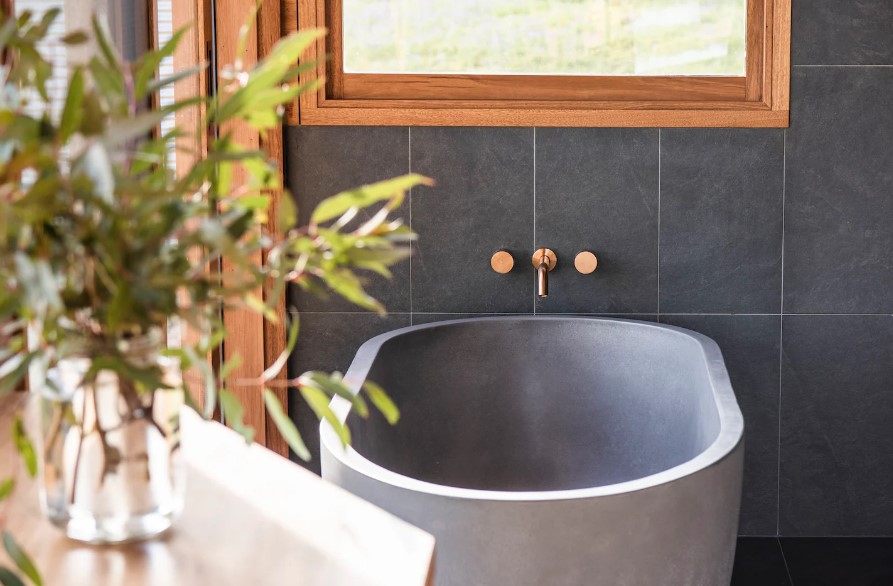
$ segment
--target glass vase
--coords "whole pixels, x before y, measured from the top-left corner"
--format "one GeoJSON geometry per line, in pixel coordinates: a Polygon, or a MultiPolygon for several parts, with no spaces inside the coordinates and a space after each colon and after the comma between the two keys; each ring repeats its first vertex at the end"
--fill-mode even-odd
{"type": "Polygon", "coordinates": [[[100,370],[96,376],[85,377],[103,357],[89,352],[60,360],[43,375],[42,383],[32,387],[38,396],[40,431],[40,499],[45,515],[70,538],[87,543],[119,543],[150,538],[170,528],[182,510],[184,494],[184,473],[179,450],[179,411],[183,401],[182,380],[177,362],[159,355],[160,341],[153,336],[126,341],[123,356],[134,367],[160,366],[166,388],[148,391],[120,378],[114,371],[100,370]]]}

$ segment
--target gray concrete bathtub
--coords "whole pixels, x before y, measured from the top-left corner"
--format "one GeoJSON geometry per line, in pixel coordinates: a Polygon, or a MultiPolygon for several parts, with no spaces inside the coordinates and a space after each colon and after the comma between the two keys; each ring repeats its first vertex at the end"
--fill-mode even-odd
{"type": "Polygon", "coordinates": [[[337,415],[352,426],[354,447],[343,450],[330,425],[321,426],[323,477],[432,533],[437,538],[437,586],[683,586],[728,586],[733,562],[742,477],[743,421],[718,347],[711,339],[677,327],[615,319],[556,317],[501,317],[443,322],[400,329],[371,339],[360,348],[345,378],[355,391],[367,377],[385,387],[401,408],[402,420],[392,428],[379,416],[364,422],[350,412],[350,403],[340,398],[332,403],[337,415]]]}

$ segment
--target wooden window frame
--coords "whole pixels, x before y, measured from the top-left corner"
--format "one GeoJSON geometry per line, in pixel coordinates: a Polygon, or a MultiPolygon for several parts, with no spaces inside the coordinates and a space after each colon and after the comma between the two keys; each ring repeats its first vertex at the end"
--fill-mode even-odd
{"type": "MultiPolygon", "coordinates": [[[[330,34],[310,48],[304,58],[317,61],[316,71],[306,76],[327,80],[317,91],[304,94],[288,116],[288,123],[306,125],[385,125],[481,126],[788,127],[789,111],[791,0],[747,0],[746,75],[742,77],[718,76],[598,76],[450,75],[416,74],[343,74],[341,46],[342,28],[340,19],[342,0],[283,0],[285,16],[296,10],[299,29],[326,28],[330,34]]],[[[294,25],[286,20],[286,29],[294,25]]]]}

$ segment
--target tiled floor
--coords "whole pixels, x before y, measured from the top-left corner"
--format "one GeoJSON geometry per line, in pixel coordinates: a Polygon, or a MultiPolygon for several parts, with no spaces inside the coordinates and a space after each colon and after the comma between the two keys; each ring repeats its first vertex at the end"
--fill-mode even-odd
{"type": "Polygon", "coordinates": [[[768,538],[739,538],[738,543],[732,586],[893,586],[893,538],[768,538]]]}

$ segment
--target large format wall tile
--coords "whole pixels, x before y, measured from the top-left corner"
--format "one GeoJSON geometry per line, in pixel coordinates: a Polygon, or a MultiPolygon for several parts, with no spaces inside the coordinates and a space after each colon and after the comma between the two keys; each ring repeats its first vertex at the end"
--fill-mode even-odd
{"type": "Polygon", "coordinates": [[[660,312],[672,313],[779,313],[780,301],[783,188],[783,131],[777,130],[722,129],[671,129],[662,131],[661,141],[660,312]]]}
{"type": "Polygon", "coordinates": [[[893,64],[893,3],[889,0],[794,0],[792,4],[792,63],[796,65],[872,65],[893,64]]]}
{"type": "Polygon", "coordinates": [[[893,93],[893,68],[861,68],[794,68],[792,84],[792,124],[787,136],[786,179],[784,313],[893,313],[893,147],[893,109],[890,97],[893,93]]]}
{"type": "MultiPolygon", "coordinates": [[[[301,224],[307,223],[312,210],[322,199],[344,190],[407,173],[409,168],[408,133],[407,128],[377,127],[286,127],[284,131],[286,146],[286,183],[296,199],[301,224]]],[[[409,262],[404,262],[394,267],[392,281],[367,271],[359,271],[368,284],[368,291],[392,311],[409,311],[409,262]]],[[[292,287],[289,292],[289,303],[304,311],[364,311],[334,295],[327,299],[321,299],[292,287]]],[[[409,222],[409,204],[405,203],[395,214],[409,222]]],[[[358,217],[354,224],[359,222],[373,211],[358,217]]]]}
{"type": "Polygon", "coordinates": [[[412,170],[432,177],[438,183],[434,189],[414,190],[412,197],[412,227],[419,234],[418,251],[412,260],[412,302],[414,312],[531,312],[534,304],[534,279],[530,260],[533,242],[533,130],[529,128],[455,128],[413,128],[411,134],[412,170]],[[508,249],[515,257],[515,270],[505,276],[493,272],[489,263],[490,256],[498,249],[508,249]]]}
{"type": "MultiPolygon", "coordinates": [[[[487,314],[480,313],[476,314],[470,313],[466,314],[458,313],[413,313],[413,325],[473,318],[497,318],[501,316],[508,316],[516,314],[495,314],[491,313],[487,314]]],[[[544,317],[585,317],[590,318],[597,317],[601,317],[657,322],[659,317],[655,314],[562,314],[558,315],[552,314],[537,314],[537,319],[544,317]]]]}
{"type": "MultiPolygon", "coordinates": [[[[537,310],[543,312],[655,312],[657,307],[658,131],[654,129],[607,129],[543,128],[536,131],[536,245],[552,248],[558,256],[558,266],[550,274],[550,296],[544,299],[537,298],[537,310]],[[599,259],[599,267],[592,275],[582,275],[574,269],[574,257],[580,250],[592,250],[599,259]]],[[[521,269],[530,273],[533,269],[528,254],[521,261],[521,269]]]]}
{"type": "Polygon", "coordinates": [[[785,316],[783,331],[784,359],[782,369],[781,430],[780,534],[787,536],[893,535],[893,380],[893,316],[785,316]]]}
{"type": "Polygon", "coordinates": [[[779,370],[780,316],[685,315],[661,315],[661,322],[694,330],[713,339],[721,349],[734,391],[745,419],[745,447],[744,482],[739,530],[740,535],[775,535],[777,526],[778,432],[779,410],[779,370]]]}
{"type": "MultiPolygon", "coordinates": [[[[289,377],[296,377],[309,370],[338,371],[345,373],[352,361],[357,349],[368,339],[385,332],[410,325],[410,316],[406,314],[393,314],[383,317],[369,313],[305,313],[300,313],[300,334],[297,346],[288,363],[289,377]]],[[[309,463],[299,462],[314,472],[319,473],[319,437],[317,420],[296,389],[289,390],[289,415],[296,424],[314,459],[309,463]]]]}

